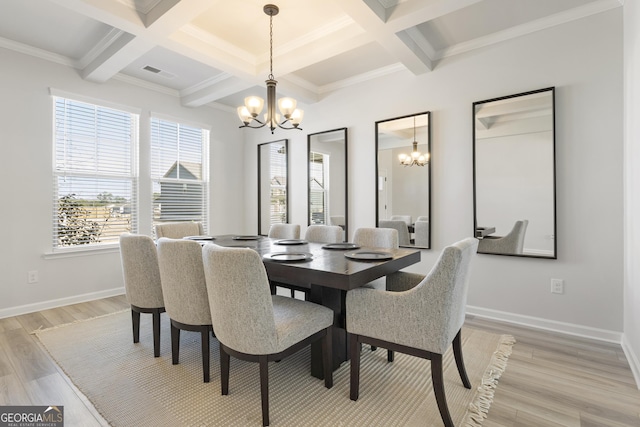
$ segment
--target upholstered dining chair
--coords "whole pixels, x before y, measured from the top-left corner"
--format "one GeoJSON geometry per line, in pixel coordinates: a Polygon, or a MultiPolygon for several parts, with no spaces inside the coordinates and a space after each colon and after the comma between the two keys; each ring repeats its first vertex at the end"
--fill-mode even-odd
{"type": "Polygon", "coordinates": [[[340,226],[320,225],[309,225],[305,233],[305,240],[310,242],[325,243],[339,243],[343,241],[343,230],[340,226]]]}
{"type": "Polygon", "coordinates": [[[262,404],[262,420],[264,426],[269,425],[269,393],[268,362],[278,361],[317,340],[321,340],[325,388],[333,387],[332,364],[332,335],[333,313],[331,309],[308,302],[270,294],[268,288],[268,279],[264,265],[258,253],[249,248],[224,248],[214,245],[205,245],[202,250],[211,316],[220,345],[221,393],[226,396],[229,392],[230,356],[243,360],[259,363],[262,404]]]}
{"type": "Polygon", "coordinates": [[[160,357],[160,314],[165,312],[165,307],[161,284],[161,278],[158,263],[158,258],[155,243],[149,236],[125,233],[119,236],[120,253],[122,266],[126,297],[131,307],[133,334],[133,342],[138,344],[140,335],[140,313],[151,313],[152,317],[154,349],[154,357],[160,357]]]}
{"type": "Polygon", "coordinates": [[[502,237],[495,237],[487,236],[479,241],[478,252],[483,253],[514,254],[522,254],[523,250],[525,235],[528,224],[528,220],[523,220],[519,221],[516,221],[511,231],[506,235],[502,237]]]}
{"type": "Polygon", "coordinates": [[[419,221],[429,221],[429,217],[427,216],[419,216],[416,218],[416,222],[419,221]]]}
{"type": "Polygon", "coordinates": [[[399,220],[379,220],[379,228],[392,228],[397,230],[398,232],[399,245],[403,245],[405,246],[410,244],[410,237],[407,224],[405,221],[399,220]]]}
{"type": "Polygon", "coordinates": [[[426,277],[412,273],[398,272],[387,277],[387,287],[389,291],[384,292],[363,288],[359,288],[348,292],[346,298],[346,324],[350,345],[350,399],[356,401],[359,397],[360,350],[362,342],[388,348],[388,361],[393,361],[393,350],[431,360],[431,376],[437,404],[445,426],[453,426],[446,400],[443,378],[442,356],[452,343],[457,367],[464,386],[469,389],[471,385],[466,373],[461,348],[461,328],[464,321],[471,260],[477,249],[478,241],[474,238],[467,238],[445,248],[434,266],[426,277]]]}
{"type": "Polygon", "coordinates": [[[157,242],[158,257],[166,310],[170,320],[171,327],[172,361],[174,365],[179,363],[180,331],[183,330],[199,332],[201,336],[201,342],[203,373],[204,382],[210,382],[210,357],[209,334],[213,333],[210,308],[207,293],[202,258],[202,251],[200,243],[190,240],[161,238],[157,242]]]}
{"type": "Polygon", "coordinates": [[[272,224],[269,231],[268,236],[269,238],[284,239],[300,239],[300,225],[296,224],[272,224]]]}
{"type": "Polygon", "coordinates": [[[399,247],[399,239],[397,230],[388,228],[357,228],[354,233],[353,243],[362,247],[375,248],[387,248],[391,249],[399,247]]]}
{"type": "Polygon", "coordinates": [[[169,223],[156,224],[155,227],[156,238],[158,239],[163,237],[175,239],[180,239],[189,236],[196,236],[204,234],[204,229],[202,223],[198,222],[173,222],[169,223]]]}

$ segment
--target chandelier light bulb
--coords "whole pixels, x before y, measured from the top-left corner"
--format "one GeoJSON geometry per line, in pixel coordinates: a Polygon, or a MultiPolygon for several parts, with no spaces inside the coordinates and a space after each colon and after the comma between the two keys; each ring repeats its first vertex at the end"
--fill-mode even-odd
{"type": "Polygon", "coordinates": [[[295,99],[286,97],[279,99],[278,104],[279,109],[281,113],[285,118],[289,119],[296,108],[297,103],[295,99]]]}

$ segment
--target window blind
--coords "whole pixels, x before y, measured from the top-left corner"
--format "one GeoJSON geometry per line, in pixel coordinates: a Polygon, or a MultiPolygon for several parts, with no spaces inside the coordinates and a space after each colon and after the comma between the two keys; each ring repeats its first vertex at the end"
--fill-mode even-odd
{"type": "Polygon", "coordinates": [[[269,144],[270,156],[270,217],[271,225],[276,224],[285,223],[288,221],[287,216],[287,155],[285,144],[272,143],[269,144]]]}
{"type": "Polygon", "coordinates": [[[138,115],[127,112],[60,97],[54,97],[54,151],[53,250],[69,247],[84,248],[92,246],[118,243],[119,235],[125,232],[135,232],[137,228],[137,175],[136,158],[138,127],[138,115]]]}
{"type": "Polygon", "coordinates": [[[208,222],[208,187],[209,177],[207,165],[209,138],[209,131],[204,129],[157,118],[151,118],[151,168],[153,219],[154,230],[157,223],[167,222],[192,221],[201,222],[206,229],[208,222]]]}
{"type": "Polygon", "coordinates": [[[314,152],[310,152],[309,167],[309,179],[310,217],[311,224],[327,224],[326,212],[328,211],[327,203],[325,171],[328,156],[321,153],[314,152]]]}

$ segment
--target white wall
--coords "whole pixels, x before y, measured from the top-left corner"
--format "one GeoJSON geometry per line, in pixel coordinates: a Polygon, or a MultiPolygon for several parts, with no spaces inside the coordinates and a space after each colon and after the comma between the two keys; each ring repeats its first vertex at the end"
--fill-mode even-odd
{"type": "MultiPolygon", "coordinates": [[[[3,161],[0,178],[0,193],[3,199],[0,216],[3,232],[0,247],[0,317],[86,299],[123,292],[123,283],[118,251],[67,258],[44,259],[42,255],[52,250],[52,99],[48,92],[50,87],[63,91],[141,109],[141,147],[148,146],[148,131],[144,130],[151,112],[211,127],[210,167],[211,171],[211,219],[208,230],[212,233],[221,233],[233,229],[242,232],[244,224],[237,214],[242,209],[243,175],[241,167],[229,167],[229,159],[242,159],[244,154],[242,136],[235,123],[235,115],[212,108],[189,109],[181,107],[178,98],[114,80],[103,84],[90,83],[81,79],[77,71],[68,67],[0,48],[0,93],[3,97],[0,107],[0,157],[3,161]],[[39,283],[27,284],[28,270],[39,270],[39,283]]],[[[141,233],[151,229],[150,219],[141,222],[141,233]]],[[[150,202],[143,199],[142,212],[151,210],[150,202]]],[[[148,170],[148,165],[143,164],[141,170],[148,170]]]]}
{"type": "MultiPolygon", "coordinates": [[[[292,222],[306,225],[306,134],[346,126],[349,132],[349,189],[350,235],[358,227],[373,226],[375,221],[375,121],[426,111],[432,111],[432,250],[422,251],[422,262],[408,270],[426,272],[444,247],[473,233],[472,168],[472,102],[552,86],[556,87],[558,260],[518,258],[480,254],[474,261],[468,311],[549,328],[619,341],[623,323],[622,130],[622,12],[620,8],[482,49],[442,60],[432,72],[419,76],[402,72],[329,94],[319,103],[305,107],[304,131],[279,131],[273,136],[264,131],[246,130],[248,165],[255,164],[254,144],[280,138],[290,138],[292,222]],[[565,294],[556,295],[550,293],[550,278],[565,279],[565,294]]],[[[248,169],[245,194],[247,207],[255,206],[255,180],[248,169]]],[[[257,222],[251,208],[247,209],[247,228],[257,222]]]]}
{"type": "Polygon", "coordinates": [[[627,1],[624,6],[624,66],[625,150],[624,154],[625,160],[625,234],[624,334],[623,347],[633,370],[638,385],[640,389],[640,261],[640,195],[637,190],[640,186],[640,122],[638,118],[640,114],[640,86],[638,82],[638,76],[640,72],[640,7],[637,2],[627,1]]]}

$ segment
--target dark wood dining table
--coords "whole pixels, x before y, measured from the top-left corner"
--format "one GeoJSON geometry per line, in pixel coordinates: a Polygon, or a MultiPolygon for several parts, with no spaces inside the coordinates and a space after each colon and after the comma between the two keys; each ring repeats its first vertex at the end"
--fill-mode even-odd
{"type": "MultiPolygon", "coordinates": [[[[333,370],[337,369],[348,357],[348,347],[346,329],[346,293],[369,282],[399,270],[420,261],[420,250],[405,248],[392,249],[380,248],[362,248],[358,250],[369,250],[389,252],[392,259],[373,261],[352,260],[344,255],[350,250],[323,249],[324,244],[311,242],[287,245],[279,244],[280,239],[273,239],[261,236],[250,241],[249,236],[218,235],[211,243],[226,247],[247,247],[256,250],[263,258],[267,274],[271,281],[310,288],[309,300],[332,309],[334,313],[333,352],[333,370]],[[311,253],[311,259],[304,261],[282,262],[265,259],[264,255],[284,252],[291,253],[311,253]],[[233,239],[241,236],[244,240],[233,239]]],[[[311,345],[311,373],[314,377],[323,378],[320,343],[311,345]]]]}

